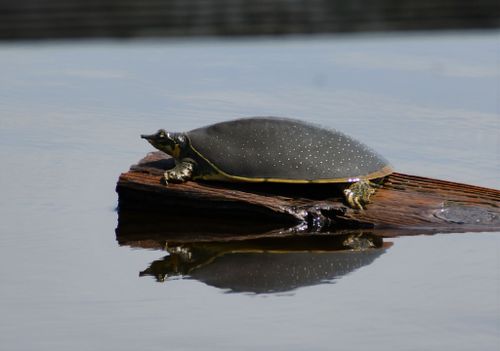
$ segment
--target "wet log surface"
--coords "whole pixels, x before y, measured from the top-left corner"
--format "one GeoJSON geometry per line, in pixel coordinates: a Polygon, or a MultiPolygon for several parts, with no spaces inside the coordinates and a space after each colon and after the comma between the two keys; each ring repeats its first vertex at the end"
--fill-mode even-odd
{"type": "Polygon", "coordinates": [[[387,177],[382,188],[378,189],[371,202],[364,211],[349,208],[344,202],[338,186],[326,184],[300,185],[273,184],[269,183],[255,184],[211,182],[190,182],[165,186],[160,182],[163,171],[173,166],[174,160],[162,152],[152,152],[127,172],[120,175],[117,186],[119,197],[119,225],[117,229],[117,237],[125,235],[130,242],[130,235],[148,232],[148,239],[164,234],[167,227],[171,238],[181,239],[185,235],[202,238],[208,233],[240,237],[275,236],[292,233],[313,233],[360,230],[384,237],[452,232],[500,231],[500,191],[481,187],[397,173],[387,177]]]}

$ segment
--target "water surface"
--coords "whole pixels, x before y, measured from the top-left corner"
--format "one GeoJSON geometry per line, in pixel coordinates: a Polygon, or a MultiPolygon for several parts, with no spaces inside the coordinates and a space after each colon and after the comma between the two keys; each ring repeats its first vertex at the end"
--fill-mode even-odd
{"type": "MultiPolygon", "coordinates": [[[[117,222],[115,185],[118,175],[152,149],[138,135],[162,128],[181,131],[240,116],[271,115],[295,117],[337,128],[367,143],[389,159],[398,171],[500,189],[500,34],[496,32],[401,36],[303,37],[269,40],[148,41],[4,44],[0,46],[0,194],[0,348],[7,350],[180,350],[233,349],[316,350],[390,350],[499,350],[500,341],[500,233],[448,234],[392,239],[393,245],[352,269],[279,292],[237,292],[202,279],[172,278],[162,283],[139,273],[169,253],[158,249],[142,249],[119,245],[115,233],[117,222]]],[[[322,262],[312,253],[300,259],[314,272],[322,262]]],[[[243,262],[245,257],[226,257],[226,267],[243,262]]],[[[249,260],[261,263],[270,257],[249,260]]]]}

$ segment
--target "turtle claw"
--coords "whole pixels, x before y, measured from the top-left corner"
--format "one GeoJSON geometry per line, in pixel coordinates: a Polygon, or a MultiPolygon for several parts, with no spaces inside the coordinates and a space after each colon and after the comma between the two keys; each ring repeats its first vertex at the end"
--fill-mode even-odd
{"type": "Polygon", "coordinates": [[[344,190],[344,193],[347,203],[353,208],[361,210],[364,210],[364,205],[368,204],[371,196],[376,192],[375,188],[381,187],[379,185],[371,182],[367,180],[361,180],[354,183],[344,190]]]}
{"type": "Polygon", "coordinates": [[[163,176],[162,176],[160,181],[161,183],[162,184],[166,186],[168,186],[168,180],[167,180],[168,178],[166,174],[165,175],[166,171],[163,176]]]}

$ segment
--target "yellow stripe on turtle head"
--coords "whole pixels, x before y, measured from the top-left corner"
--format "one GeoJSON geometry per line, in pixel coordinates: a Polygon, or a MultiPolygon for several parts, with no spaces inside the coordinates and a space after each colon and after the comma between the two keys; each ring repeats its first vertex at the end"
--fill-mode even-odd
{"type": "Polygon", "coordinates": [[[171,154],[174,158],[178,159],[180,157],[181,149],[181,148],[179,144],[175,144],[171,154]]]}

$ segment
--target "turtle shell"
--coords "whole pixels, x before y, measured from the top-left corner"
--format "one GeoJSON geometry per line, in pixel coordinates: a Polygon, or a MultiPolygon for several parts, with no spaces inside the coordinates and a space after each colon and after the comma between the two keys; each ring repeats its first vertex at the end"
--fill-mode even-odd
{"type": "Polygon", "coordinates": [[[190,140],[192,149],[201,157],[208,162],[219,172],[226,176],[244,181],[265,181],[303,183],[309,182],[328,183],[353,182],[361,179],[370,179],[381,178],[393,172],[388,161],[360,142],[340,132],[298,120],[272,117],[254,117],[223,122],[193,130],[186,133],[190,140]]]}

